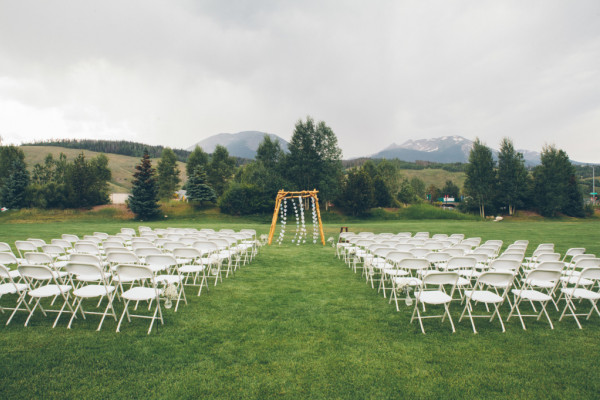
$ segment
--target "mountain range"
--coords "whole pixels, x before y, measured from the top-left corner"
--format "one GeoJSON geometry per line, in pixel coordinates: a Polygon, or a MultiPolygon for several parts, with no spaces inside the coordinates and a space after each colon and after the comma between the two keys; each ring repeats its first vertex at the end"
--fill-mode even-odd
{"type": "Polygon", "coordinates": [[[217,145],[225,146],[231,156],[250,159],[254,159],[259,145],[267,134],[272,140],[278,140],[282,149],[287,152],[288,146],[288,142],[282,138],[276,135],[257,131],[245,131],[237,133],[222,133],[214,135],[200,141],[185,150],[193,151],[196,146],[200,146],[206,153],[213,153],[217,145]]]}
{"type": "MultiPolygon", "coordinates": [[[[366,157],[376,159],[392,159],[397,158],[406,162],[425,161],[443,163],[467,163],[469,154],[474,142],[461,136],[444,136],[438,138],[409,140],[399,145],[394,143],[378,152],[366,157]]],[[[263,139],[264,135],[268,135],[273,139],[279,141],[283,150],[287,151],[289,143],[284,139],[274,134],[269,134],[258,131],[246,131],[237,133],[222,133],[211,136],[191,146],[186,150],[192,151],[196,146],[200,146],[205,152],[212,153],[218,144],[227,148],[230,155],[243,158],[251,159],[255,158],[258,146],[263,139]]],[[[523,154],[527,166],[540,164],[540,152],[526,150],[516,150],[523,154]]],[[[498,150],[492,149],[493,155],[497,159],[498,150]]]]}

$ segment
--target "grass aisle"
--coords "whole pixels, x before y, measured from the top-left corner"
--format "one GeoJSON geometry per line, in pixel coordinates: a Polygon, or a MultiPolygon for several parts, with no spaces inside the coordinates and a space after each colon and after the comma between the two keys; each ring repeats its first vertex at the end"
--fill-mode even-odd
{"type": "MultiPolygon", "coordinates": [[[[38,313],[24,329],[25,313],[19,313],[9,327],[3,326],[8,314],[0,314],[0,398],[293,398],[597,398],[599,392],[600,324],[598,318],[583,323],[584,329],[579,331],[572,319],[558,323],[557,313],[551,313],[557,329],[552,332],[544,321],[527,320],[528,331],[523,331],[517,319],[509,321],[504,335],[498,324],[477,320],[479,335],[473,335],[468,320],[458,324],[459,304],[451,305],[458,331],[453,335],[448,324],[440,325],[439,321],[425,321],[426,335],[422,335],[417,324],[409,324],[411,309],[404,307],[399,311],[336,258],[331,247],[282,245],[264,247],[255,261],[198,298],[192,289],[188,291],[189,306],[180,306],[179,311],[165,310],[165,323],[157,334],[145,335],[149,321],[135,321],[122,327],[122,334],[115,333],[116,322],[107,319],[101,332],[96,332],[97,319],[92,316],[90,321],[76,320],[72,330],[66,330],[68,319],[63,317],[56,329],[51,329],[52,322],[38,313]]],[[[383,224],[381,229],[398,231],[397,227],[383,224]]],[[[5,295],[0,304],[8,305],[10,299],[5,295]]],[[[24,236],[14,233],[14,240],[24,236]]]]}

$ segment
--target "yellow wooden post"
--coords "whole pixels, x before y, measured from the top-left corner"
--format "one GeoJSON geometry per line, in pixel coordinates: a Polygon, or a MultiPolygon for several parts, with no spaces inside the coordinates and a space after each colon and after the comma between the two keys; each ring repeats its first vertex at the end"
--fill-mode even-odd
{"type": "Polygon", "coordinates": [[[283,197],[285,196],[283,190],[280,190],[277,195],[275,208],[274,212],[271,226],[268,239],[269,246],[272,242],[273,236],[275,231],[276,225],[277,220],[280,207],[282,198],[283,197]]]}
{"type": "Polygon", "coordinates": [[[320,232],[322,244],[325,246],[326,243],[325,240],[322,223],[320,214],[320,210],[319,205],[318,198],[315,190],[315,192],[313,195],[315,199],[316,207],[317,214],[320,232]]]}

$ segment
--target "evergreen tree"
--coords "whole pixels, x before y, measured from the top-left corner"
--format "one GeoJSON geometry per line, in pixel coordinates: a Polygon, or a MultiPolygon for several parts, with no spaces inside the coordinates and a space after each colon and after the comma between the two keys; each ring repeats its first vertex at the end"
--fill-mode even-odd
{"type": "Polygon", "coordinates": [[[179,187],[180,180],[179,175],[180,171],[177,165],[177,157],[171,148],[164,148],[161,155],[161,159],[159,160],[157,169],[158,173],[158,193],[159,199],[164,200],[172,199],[173,195],[179,187]]]}
{"type": "Polygon", "coordinates": [[[355,171],[351,171],[348,175],[347,179],[343,187],[339,202],[345,210],[355,216],[357,215],[361,215],[368,211],[373,203],[374,191],[373,184],[368,174],[362,170],[355,171]]]}
{"type": "Polygon", "coordinates": [[[416,196],[421,199],[425,199],[426,193],[426,186],[425,182],[417,177],[413,177],[410,181],[410,184],[412,188],[415,195],[416,196]]]}
{"type": "Polygon", "coordinates": [[[498,155],[498,200],[504,205],[508,207],[509,215],[513,215],[517,206],[522,206],[527,189],[527,171],[525,167],[523,155],[515,151],[512,141],[508,138],[504,138],[501,144],[500,151],[498,155]]]}
{"type": "Polygon", "coordinates": [[[406,205],[413,203],[415,199],[415,194],[412,187],[409,182],[405,177],[401,182],[397,197],[398,201],[406,205]]]}
{"type": "Polygon", "coordinates": [[[187,159],[186,166],[186,172],[188,177],[192,175],[194,170],[198,166],[202,166],[205,170],[207,166],[209,161],[208,153],[207,155],[200,146],[196,146],[194,150],[190,153],[187,159]]]}
{"type": "Polygon", "coordinates": [[[198,165],[189,178],[186,184],[186,189],[188,201],[196,205],[201,206],[206,202],[215,202],[217,198],[213,189],[207,183],[206,174],[202,166],[198,165]]]}
{"type": "Polygon", "coordinates": [[[220,145],[217,145],[213,154],[210,162],[207,167],[207,177],[209,185],[213,188],[219,197],[224,193],[230,181],[234,175],[235,169],[235,159],[229,156],[228,150],[224,147],[220,145]]]}
{"type": "Polygon", "coordinates": [[[578,189],[578,184],[574,168],[569,159],[568,155],[562,150],[557,150],[554,146],[549,146],[544,148],[541,154],[541,164],[534,169],[534,194],[538,210],[542,216],[554,217],[561,213],[573,216],[579,216],[583,215],[583,201],[582,196],[578,189]]]}
{"type": "Polygon", "coordinates": [[[395,164],[385,159],[377,164],[377,174],[382,178],[389,190],[391,195],[395,196],[399,190],[402,177],[398,168],[395,164]]]}
{"type": "Polygon", "coordinates": [[[460,188],[451,180],[447,180],[444,186],[441,190],[443,196],[446,196],[451,197],[457,199],[459,198],[460,190],[460,188]]]}
{"type": "Polygon", "coordinates": [[[0,189],[2,188],[6,179],[11,175],[13,166],[18,164],[13,164],[17,160],[24,161],[25,155],[23,151],[18,147],[11,145],[7,146],[0,146],[0,189]]]}
{"type": "Polygon", "coordinates": [[[485,207],[491,200],[495,187],[495,182],[494,163],[491,150],[486,146],[477,138],[474,143],[469,155],[469,162],[466,168],[465,192],[472,197],[478,205],[481,218],[485,218],[485,207]]]}
{"type": "Polygon", "coordinates": [[[275,170],[274,172],[280,172],[276,169],[280,169],[280,165],[285,156],[285,154],[281,148],[280,142],[276,140],[272,140],[270,136],[264,135],[263,141],[259,145],[257,150],[256,161],[262,163],[266,169],[275,170]]]}
{"type": "Polygon", "coordinates": [[[9,176],[4,180],[4,184],[0,191],[0,203],[4,207],[11,209],[19,209],[27,206],[27,188],[29,185],[30,178],[24,161],[18,157],[13,160],[10,168],[11,172],[9,176]]]}
{"type": "Polygon", "coordinates": [[[393,197],[390,191],[385,182],[378,174],[373,181],[374,195],[374,207],[388,207],[392,205],[393,201],[393,197]]]}
{"type": "Polygon", "coordinates": [[[136,167],[136,171],[133,176],[134,177],[132,190],[132,194],[129,199],[129,207],[138,219],[153,219],[159,216],[161,211],[158,202],[158,188],[155,176],[155,170],[152,166],[148,152],[145,151],[140,163],[136,167]]]}

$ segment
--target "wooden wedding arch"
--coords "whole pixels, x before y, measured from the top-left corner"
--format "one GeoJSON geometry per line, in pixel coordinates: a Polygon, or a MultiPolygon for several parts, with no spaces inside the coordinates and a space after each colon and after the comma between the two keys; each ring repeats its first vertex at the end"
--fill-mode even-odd
{"type": "Polygon", "coordinates": [[[302,198],[302,199],[309,198],[314,198],[315,202],[321,240],[322,244],[325,245],[325,241],[319,207],[319,204],[317,195],[318,191],[317,190],[307,191],[295,191],[287,192],[289,191],[280,190],[277,195],[275,207],[272,222],[270,229],[268,240],[269,246],[272,242],[275,231],[278,217],[282,201],[285,199],[302,198]]]}

